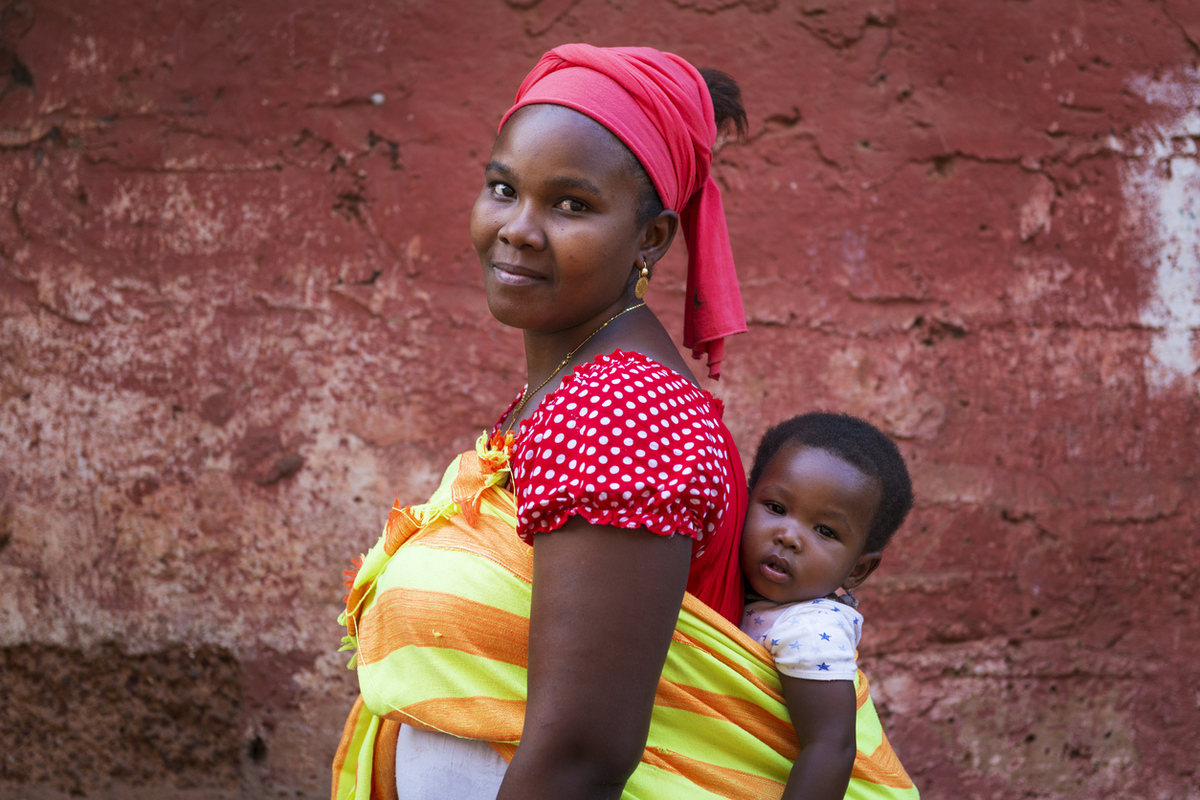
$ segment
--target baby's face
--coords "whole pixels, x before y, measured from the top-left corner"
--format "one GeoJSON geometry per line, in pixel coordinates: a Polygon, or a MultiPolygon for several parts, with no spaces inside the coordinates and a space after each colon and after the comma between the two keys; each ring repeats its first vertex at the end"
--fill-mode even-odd
{"type": "Polygon", "coordinates": [[[861,583],[879,562],[879,553],[862,552],[881,494],[879,482],[828,451],[791,444],[784,446],[767,465],[751,493],[741,547],[741,568],[754,591],[765,598],[780,603],[822,598],[844,585],[849,589],[861,583]]]}

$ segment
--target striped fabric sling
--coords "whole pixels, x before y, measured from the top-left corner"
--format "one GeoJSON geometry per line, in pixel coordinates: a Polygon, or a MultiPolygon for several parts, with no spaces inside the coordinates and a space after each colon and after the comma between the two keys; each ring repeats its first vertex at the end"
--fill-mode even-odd
{"type": "MultiPolygon", "coordinates": [[[[357,649],[350,665],[357,669],[362,692],[348,719],[333,767],[332,800],[361,800],[396,797],[395,750],[400,723],[488,742],[508,761],[519,742],[523,720],[533,551],[516,537],[515,498],[505,487],[511,441],[483,437],[473,451],[455,458],[430,501],[422,506],[393,508],[380,539],[348,581],[347,609],[339,621],[347,626],[344,649],[357,649]]],[[[625,787],[624,800],[727,798],[779,798],[799,749],[770,654],[689,593],[685,598],[657,692],[648,741],[640,764],[625,787]]],[[[856,678],[858,751],[846,797],[867,800],[916,800],[918,794],[888,742],[868,694],[867,681],[860,671],[856,678]]]]}

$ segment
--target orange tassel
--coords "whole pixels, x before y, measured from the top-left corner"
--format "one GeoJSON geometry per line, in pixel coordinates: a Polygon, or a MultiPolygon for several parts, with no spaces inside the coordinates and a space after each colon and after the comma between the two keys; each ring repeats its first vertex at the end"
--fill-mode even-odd
{"type": "Polygon", "coordinates": [[[352,569],[342,571],[346,578],[342,583],[347,590],[347,594],[343,597],[343,603],[348,602],[353,585],[358,573],[362,566],[365,556],[361,554],[351,560],[352,569]]]}

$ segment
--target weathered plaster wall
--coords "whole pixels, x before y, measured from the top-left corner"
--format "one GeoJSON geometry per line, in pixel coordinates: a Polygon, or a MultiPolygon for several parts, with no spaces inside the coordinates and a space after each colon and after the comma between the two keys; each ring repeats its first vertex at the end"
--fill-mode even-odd
{"type": "MultiPolygon", "coordinates": [[[[326,796],[330,753],[355,687],[336,650],[341,569],[373,540],[394,494],[420,500],[448,460],[494,418],[524,379],[518,338],[488,317],[465,224],[496,123],[524,73],[544,50],[563,41],[656,45],[733,73],[743,85],[752,125],[749,142],[724,146],[718,160],[752,330],[732,343],[721,395],[746,456],[767,423],[814,406],[865,414],[899,438],[916,474],[919,507],[863,593],[869,626],[862,653],[893,742],[927,798],[1200,798],[1195,745],[1200,739],[1200,615],[1196,604],[1200,508],[1200,6],[1186,0],[990,0],[937,4],[929,0],[540,0],[313,2],[0,0],[0,797],[326,796]]],[[[675,253],[656,278],[649,301],[678,330],[683,262],[675,253]]]]}

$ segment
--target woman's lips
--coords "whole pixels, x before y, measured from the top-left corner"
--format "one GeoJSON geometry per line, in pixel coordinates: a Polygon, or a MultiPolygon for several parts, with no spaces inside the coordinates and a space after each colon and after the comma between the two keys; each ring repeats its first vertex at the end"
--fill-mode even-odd
{"type": "Polygon", "coordinates": [[[492,267],[493,273],[497,281],[503,284],[511,286],[526,286],[531,285],[543,279],[522,267],[505,264],[493,263],[492,267]]]}

